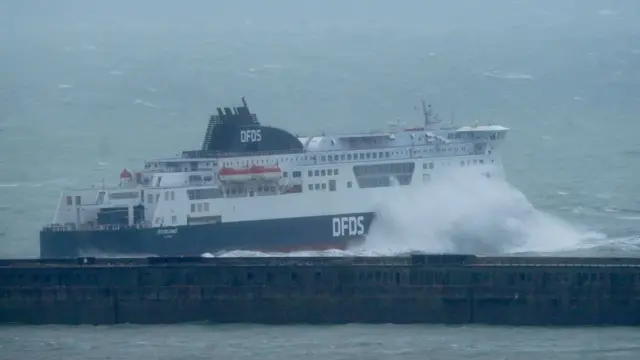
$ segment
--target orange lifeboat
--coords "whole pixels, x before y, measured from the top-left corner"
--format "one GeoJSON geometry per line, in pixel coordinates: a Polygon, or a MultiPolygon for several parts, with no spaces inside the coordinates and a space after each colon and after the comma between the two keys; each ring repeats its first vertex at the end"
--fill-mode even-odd
{"type": "Polygon", "coordinates": [[[133,173],[129,170],[125,168],[121,171],[120,176],[120,180],[124,182],[128,182],[132,180],[133,176],[133,173]]]}
{"type": "Polygon", "coordinates": [[[253,166],[249,168],[250,175],[253,179],[266,180],[278,180],[282,178],[282,170],[277,166],[253,166]]]}
{"type": "Polygon", "coordinates": [[[224,167],[218,171],[218,175],[219,173],[220,180],[225,181],[239,182],[243,182],[247,181],[251,179],[249,168],[243,168],[241,169],[224,167]]]}

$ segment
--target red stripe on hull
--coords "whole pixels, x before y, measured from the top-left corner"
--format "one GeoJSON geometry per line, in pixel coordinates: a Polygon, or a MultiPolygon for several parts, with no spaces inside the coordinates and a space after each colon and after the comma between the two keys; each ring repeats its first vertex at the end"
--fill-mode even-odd
{"type": "Polygon", "coordinates": [[[292,245],[278,246],[274,246],[256,249],[251,249],[255,251],[266,252],[279,252],[286,253],[304,251],[315,251],[338,250],[346,250],[351,247],[362,244],[364,242],[364,238],[360,239],[356,239],[328,241],[327,242],[308,244],[292,245]]]}

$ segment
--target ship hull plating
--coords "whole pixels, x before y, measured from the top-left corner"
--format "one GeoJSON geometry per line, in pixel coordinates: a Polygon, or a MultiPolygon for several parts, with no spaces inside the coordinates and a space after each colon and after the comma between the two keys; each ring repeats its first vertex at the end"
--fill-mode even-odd
{"type": "Polygon", "coordinates": [[[237,250],[286,252],[310,250],[343,249],[361,243],[368,232],[374,217],[373,213],[347,214],[319,216],[289,219],[279,219],[167,227],[145,228],[123,228],[116,230],[88,230],[62,231],[44,230],[40,232],[40,258],[66,258],[82,256],[199,256],[203,254],[237,250]]]}

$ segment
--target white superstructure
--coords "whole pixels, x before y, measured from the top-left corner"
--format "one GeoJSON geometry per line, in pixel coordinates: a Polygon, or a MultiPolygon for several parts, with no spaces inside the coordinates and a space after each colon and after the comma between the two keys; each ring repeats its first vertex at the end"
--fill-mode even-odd
{"type": "Polygon", "coordinates": [[[119,186],[63,191],[53,220],[54,227],[71,231],[120,227],[165,228],[202,224],[260,221],[274,219],[303,218],[372,212],[377,198],[392,186],[422,187],[436,172],[452,167],[473,167],[486,176],[504,176],[499,151],[508,129],[500,125],[443,126],[431,120],[431,111],[423,105],[426,126],[407,129],[392,125],[388,132],[375,132],[295,137],[283,130],[260,125],[244,103],[244,107],[235,108],[235,112],[218,109],[219,116],[212,116],[202,150],[184,152],[181,157],[151,160],[139,171],[123,170],[119,186]]]}

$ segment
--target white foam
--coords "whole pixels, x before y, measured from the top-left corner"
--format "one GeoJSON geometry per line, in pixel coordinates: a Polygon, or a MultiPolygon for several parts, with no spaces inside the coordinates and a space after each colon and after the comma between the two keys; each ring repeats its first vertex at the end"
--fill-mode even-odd
{"type": "Polygon", "coordinates": [[[488,179],[471,170],[460,169],[434,177],[431,183],[420,189],[396,187],[376,210],[377,218],[364,245],[347,251],[334,250],[287,253],[266,253],[246,251],[233,251],[215,255],[207,254],[203,256],[373,256],[382,256],[417,251],[445,253],[459,252],[481,254],[498,254],[524,252],[552,252],[585,247],[584,242],[607,237],[599,233],[580,228],[534,208],[524,195],[505,181],[494,178],[488,179]]]}
{"type": "Polygon", "coordinates": [[[497,179],[487,179],[473,171],[459,169],[435,178],[429,185],[417,190],[398,189],[397,194],[388,200],[383,208],[379,209],[378,217],[363,249],[392,252],[419,251],[439,252],[504,253],[526,251],[551,251],[579,245],[585,238],[594,235],[576,228],[565,222],[535,209],[522,193],[504,181],[497,179]]]}

